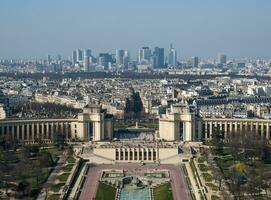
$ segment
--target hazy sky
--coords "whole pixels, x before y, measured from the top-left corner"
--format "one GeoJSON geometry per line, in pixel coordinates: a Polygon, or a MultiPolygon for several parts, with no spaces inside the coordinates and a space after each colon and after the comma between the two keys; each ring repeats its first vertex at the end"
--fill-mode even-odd
{"type": "Polygon", "coordinates": [[[160,46],[165,48],[167,53],[171,41],[178,51],[178,57],[185,58],[196,55],[202,57],[216,57],[218,52],[225,52],[229,57],[252,56],[271,56],[271,0],[0,0],[0,58],[15,58],[46,57],[47,54],[69,56],[74,48],[91,48],[96,56],[99,51],[112,52],[116,48],[130,49],[134,57],[138,49],[142,46],[160,46]]]}

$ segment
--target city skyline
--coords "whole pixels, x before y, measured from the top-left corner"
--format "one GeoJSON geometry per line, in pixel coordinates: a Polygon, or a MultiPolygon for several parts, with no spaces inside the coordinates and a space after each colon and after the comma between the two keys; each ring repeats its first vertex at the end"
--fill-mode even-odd
{"type": "Polygon", "coordinates": [[[136,54],[139,48],[146,46],[153,47],[157,46],[165,48],[166,53],[169,48],[169,44],[173,43],[179,58],[188,58],[192,56],[207,57],[215,57],[218,52],[223,52],[230,57],[268,57],[271,50],[270,39],[271,31],[270,20],[271,15],[268,11],[270,7],[270,2],[262,1],[226,1],[218,2],[211,0],[203,2],[188,2],[171,0],[170,2],[156,1],[145,2],[141,1],[134,2],[114,1],[102,2],[95,1],[89,2],[84,0],[76,1],[56,1],[37,2],[30,0],[26,2],[14,1],[2,1],[0,11],[1,25],[0,44],[1,42],[0,58],[43,58],[48,54],[70,56],[70,50],[78,48],[94,50],[93,54],[100,52],[113,52],[117,49],[127,49],[131,51],[131,57],[136,59],[136,54]]]}
{"type": "Polygon", "coordinates": [[[0,199],[33,200],[65,200],[70,199],[91,200],[186,200],[271,199],[271,23],[271,0],[190,0],[139,0],[135,1],[119,0],[26,0],[1,0],[0,5],[0,194],[0,199]]]}

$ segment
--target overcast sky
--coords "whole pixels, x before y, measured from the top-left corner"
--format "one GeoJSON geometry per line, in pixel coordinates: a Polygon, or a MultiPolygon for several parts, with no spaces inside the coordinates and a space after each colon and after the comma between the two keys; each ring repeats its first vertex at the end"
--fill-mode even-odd
{"type": "Polygon", "coordinates": [[[138,49],[142,46],[157,46],[164,47],[167,53],[171,41],[177,50],[179,58],[187,58],[196,55],[200,57],[216,57],[218,52],[223,52],[232,57],[242,57],[246,56],[261,57],[271,57],[271,0],[0,0],[0,58],[45,58],[47,54],[69,56],[74,48],[91,48],[96,56],[100,52],[113,52],[116,47],[130,50],[134,58],[138,49]]]}

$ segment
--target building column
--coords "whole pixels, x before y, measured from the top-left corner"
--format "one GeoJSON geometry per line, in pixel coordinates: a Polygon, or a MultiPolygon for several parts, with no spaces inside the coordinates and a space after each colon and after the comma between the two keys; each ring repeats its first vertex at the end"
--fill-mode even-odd
{"type": "Polygon", "coordinates": [[[128,156],[128,161],[130,161],[130,148],[127,148],[128,156]]]}
{"type": "Polygon", "coordinates": [[[40,137],[41,132],[39,131],[41,131],[40,128],[40,123],[35,124],[37,125],[37,138],[39,141],[40,137]]]}
{"type": "Polygon", "coordinates": [[[50,132],[49,127],[49,123],[47,121],[46,126],[46,139],[49,139],[49,130],[50,132]]]}
{"type": "Polygon", "coordinates": [[[240,122],[240,132],[243,133],[243,122],[240,122]]]}
{"type": "Polygon", "coordinates": [[[24,143],[25,139],[25,124],[20,125],[23,127],[21,129],[22,131],[21,135],[22,133],[22,140],[24,143]]]}
{"type": "Polygon", "coordinates": [[[202,123],[199,121],[196,122],[197,124],[198,129],[197,127],[198,134],[197,132],[198,137],[197,140],[202,140],[202,123]]]}
{"type": "Polygon", "coordinates": [[[34,141],[35,140],[34,135],[34,127],[36,126],[35,123],[32,123],[31,127],[32,126],[31,130],[32,134],[31,133],[32,137],[32,141],[34,141]]]}
{"type": "Polygon", "coordinates": [[[233,130],[232,129],[232,122],[229,122],[230,127],[229,125],[230,131],[231,134],[233,130]]]}
{"type": "Polygon", "coordinates": [[[256,133],[258,136],[259,132],[259,124],[260,123],[256,122],[256,133]]]}
{"type": "Polygon", "coordinates": [[[53,140],[54,138],[55,131],[54,128],[54,123],[51,123],[51,138],[49,139],[53,140]]]}
{"type": "Polygon", "coordinates": [[[125,148],[122,148],[123,155],[123,159],[121,160],[125,160],[125,148]]]}
{"type": "Polygon", "coordinates": [[[266,139],[269,140],[269,123],[267,123],[266,126],[267,126],[266,129],[266,139]]]}
{"type": "Polygon", "coordinates": [[[253,129],[253,124],[254,126],[253,122],[250,122],[250,130],[252,133],[253,129]]]}
{"type": "Polygon", "coordinates": [[[18,124],[17,127],[17,134],[16,132],[17,136],[17,140],[20,140],[20,136],[19,138],[20,134],[20,128],[21,124],[18,124]]]}
{"type": "MultiPolygon", "coordinates": [[[[12,125],[12,137],[14,140],[15,134],[15,125],[12,125]]],[[[2,128],[2,132],[4,132],[4,126],[2,128]]],[[[4,134],[5,134],[6,133],[4,133],[4,134]]]]}
{"type": "Polygon", "coordinates": [[[235,122],[235,132],[238,132],[238,124],[239,123],[235,122]]]}
{"type": "Polygon", "coordinates": [[[93,134],[94,141],[100,141],[101,140],[100,129],[101,127],[100,122],[93,122],[94,131],[93,134]]]}
{"type": "Polygon", "coordinates": [[[212,138],[213,128],[213,123],[211,121],[210,123],[209,127],[210,125],[210,130],[208,139],[211,139],[212,138]]]}
{"type": "Polygon", "coordinates": [[[264,123],[262,121],[261,128],[261,137],[263,140],[264,136],[264,123]]]}
{"type": "Polygon", "coordinates": [[[227,121],[223,122],[224,124],[224,139],[227,139],[228,137],[228,122],[227,121]]]}
{"type": "Polygon", "coordinates": [[[44,130],[45,125],[46,124],[42,123],[41,128],[42,128],[41,135],[41,140],[47,139],[46,138],[46,132],[44,130]]]}
{"type": "Polygon", "coordinates": [[[62,121],[60,124],[60,131],[63,135],[64,133],[64,125],[62,121]]]}
{"type": "Polygon", "coordinates": [[[205,125],[205,142],[208,138],[208,122],[206,120],[205,125]]]}
{"type": "Polygon", "coordinates": [[[68,122],[66,122],[64,123],[65,131],[65,135],[67,140],[71,139],[70,138],[69,136],[69,132],[68,128],[69,130],[68,122]]]}
{"type": "Polygon", "coordinates": [[[29,124],[27,122],[26,126],[27,138],[27,140],[30,140],[30,133],[29,124]]]}
{"type": "Polygon", "coordinates": [[[216,120],[214,123],[214,127],[217,128],[218,122],[216,120]]]}
{"type": "Polygon", "coordinates": [[[215,130],[213,130],[216,126],[216,122],[211,122],[211,129],[210,138],[208,139],[212,139],[213,137],[213,131],[215,130]]]}
{"type": "Polygon", "coordinates": [[[246,134],[250,131],[248,125],[249,127],[249,122],[247,120],[245,123],[245,129],[246,131],[245,132],[246,134]]]}

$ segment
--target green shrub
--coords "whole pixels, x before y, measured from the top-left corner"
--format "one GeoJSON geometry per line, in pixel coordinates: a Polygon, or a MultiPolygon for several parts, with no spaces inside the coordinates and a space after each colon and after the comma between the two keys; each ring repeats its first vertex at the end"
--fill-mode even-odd
{"type": "Polygon", "coordinates": [[[202,171],[208,171],[208,166],[204,164],[198,164],[199,169],[202,171]]]}
{"type": "Polygon", "coordinates": [[[203,177],[206,182],[210,182],[214,180],[213,179],[212,175],[211,175],[208,173],[202,173],[202,175],[203,177]]]}

